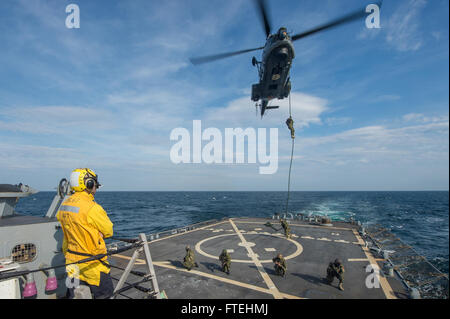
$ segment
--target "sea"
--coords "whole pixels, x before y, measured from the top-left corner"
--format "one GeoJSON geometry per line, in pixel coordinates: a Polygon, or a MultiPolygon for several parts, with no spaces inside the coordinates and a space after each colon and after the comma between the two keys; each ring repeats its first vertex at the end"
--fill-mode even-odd
{"type": "MultiPolygon", "coordinates": [[[[449,191],[397,192],[386,191],[360,192],[291,192],[288,205],[288,212],[295,213],[328,215],[332,220],[348,220],[351,216],[365,225],[378,224],[390,229],[399,238],[429,260],[432,264],[444,273],[449,273],[449,191]]],[[[229,217],[270,217],[276,213],[286,212],[287,192],[117,192],[108,192],[100,189],[95,196],[96,200],[106,211],[114,225],[114,235],[118,237],[135,237],[141,232],[149,234],[177,228],[204,221],[229,217]]],[[[56,192],[40,192],[31,196],[21,199],[15,208],[17,213],[44,216],[56,192]]]]}

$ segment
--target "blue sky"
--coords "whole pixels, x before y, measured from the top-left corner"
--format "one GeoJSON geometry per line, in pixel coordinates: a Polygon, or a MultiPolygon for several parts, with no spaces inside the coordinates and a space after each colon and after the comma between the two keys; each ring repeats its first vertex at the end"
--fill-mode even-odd
{"type": "MultiPolygon", "coordinates": [[[[105,190],[286,190],[290,148],[289,132],[284,123],[288,115],[287,100],[279,101],[280,109],[271,111],[262,120],[256,116],[254,104],[250,99],[251,85],[257,82],[257,70],[250,64],[253,55],[260,59],[260,52],[250,53],[199,66],[190,65],[189,57],[264,46],[265,36],[253,2],[248,0],[170,1],[4,0],[0,5],[0,183],[25,183],[41,190],[50,190],[75,167],[90,167],[98,173],[105,190]],[[202,120],[203,127],[232,128],[279,128],[279,169],[275,175],[259,175],[258,164],[173,164],[168,157],[174,142],[169,139],[171,130],[182,126],[192,131],[192,120],[202,120]],[[81,15],[81,28],[67,30],[65,7],[71,3],[78,4],[81,15]]],[[[292,176],[292,190],[449,190],[449,77],[448,0],[385,0],[381,13],[381,29],[366,29],[363,20],[295,42],[296,56],[291,69],[293,116],[297,135],[292,176]]],[[[330,0],[274,1],[268,0],[273,31],[284,25],[293,35],[370,3],[358,0],[334,1],[330,0]]]]}

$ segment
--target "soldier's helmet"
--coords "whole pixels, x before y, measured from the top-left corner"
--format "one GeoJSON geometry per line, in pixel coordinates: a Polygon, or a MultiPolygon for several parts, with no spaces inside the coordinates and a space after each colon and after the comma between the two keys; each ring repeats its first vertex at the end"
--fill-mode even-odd
{"type": "Polygon", "coordinates": [[[226,254],[227,252],[227,250],[225,249],[223,249],[222,254],[226,254]]]}
{"type": "Polygon", "coordinates": [[[342,263],[340,259],[337,259],[333,262],[337,265],[342,265],[342,263]]]}
{"type": "Polygon", "coordinates": [[[282,254],[280,252],[277,256],[278,258],[282,258],[282,254]]]}
{"type": "Polygon", "coordinates": [[[186,251],[190,250],[190,246],[188,244],[185,249],[186,249],[186,251]]]}

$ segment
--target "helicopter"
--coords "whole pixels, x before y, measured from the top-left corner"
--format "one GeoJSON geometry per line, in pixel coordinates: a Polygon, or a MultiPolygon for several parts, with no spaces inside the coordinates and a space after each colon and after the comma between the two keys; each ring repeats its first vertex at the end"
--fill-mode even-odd
{"type": "MultiPolygon", "coordinates": [[[[251,100],[255,102],[261,101],[260,107],[261,119],[264,115],[266,110],[279,108],[279,106],[269,106],[269,102],[276,98],[280,100],[289,96],[291,89],[291,83],[289,74],[293,59],[295,58],[295,52],[293,42],[304,38],[319,32],[363,18],[367,15],[366,7],[358,10],[336,19],[330,22],[291,36],[285,27],[280,27],[276,33],[271,34],[271,25],[268,17],[265,0],[255,0],[265,31],[266,37],[266,42],[264,46],[255,48],[206,56],[189,58],[192,64],[197,65],[222,59],[237,55],[259,50],[263,50],[262,56],[262,60],[258,61],[255,56],[252,59],[252,65],[258,68],[259,83],[252,85],[251,100]]],[[[382,1],[376,4],[380,7],[382,1]]]]}

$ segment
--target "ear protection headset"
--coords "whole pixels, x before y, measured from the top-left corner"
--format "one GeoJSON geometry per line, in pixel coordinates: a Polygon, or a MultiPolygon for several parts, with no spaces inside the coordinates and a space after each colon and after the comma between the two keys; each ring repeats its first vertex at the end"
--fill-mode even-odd
{"type": "Polygon", "coordinates": [[[88,169],[86,167],[86,172],[87,170],[88,174],[86,174],[85,181],[84,180],[85,185],[88,190],[92,190],[94,187],[95,186],[99,187],[101,185],[98,183],[98,179],[97,176],[93,176],[90,174],[88,169]]]}

